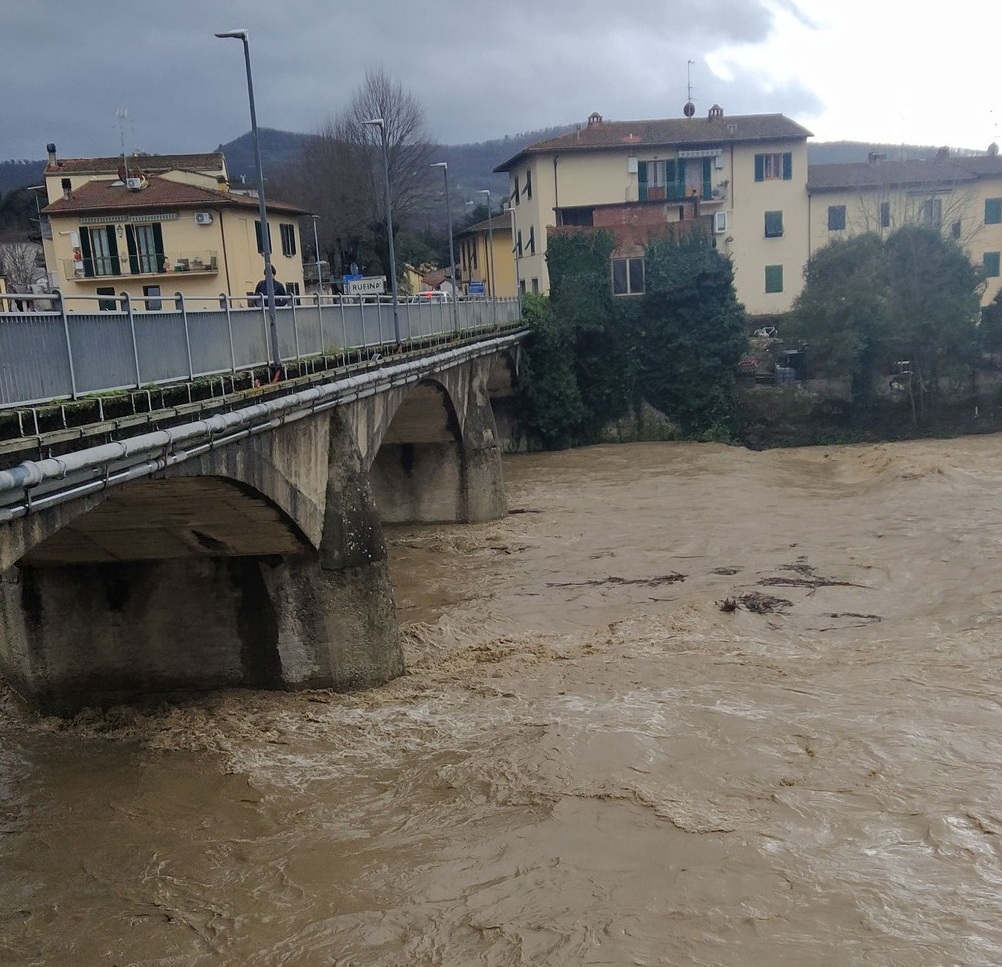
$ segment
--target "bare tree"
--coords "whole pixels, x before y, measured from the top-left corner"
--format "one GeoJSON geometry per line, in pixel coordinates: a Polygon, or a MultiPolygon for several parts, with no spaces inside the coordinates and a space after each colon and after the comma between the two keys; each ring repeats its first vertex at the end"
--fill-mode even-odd
{"type": "Polygon", "coordinates": [[[44,272],[39,265],[41,250],[39,244],[24,240],[14,235],[7,237],[0,236],[0,276],[4,277],[10,290],[17,292],[30,292],[34,283],[44,278],[44,272]]]}
{"type": "Polygon", "coordinates": [[[304,149],[298,161],[275,178],[276,190],[319,215],[318,232],[322,251],[333,266],[345,271],[351,262],[357,262],[363,270],[372,271],[375,261],[387,275],[389,265],[385,231],[382,137],[379,128],[363,123],[381,117],[385,128],[394,231],[404,228],[428,190],[432,147],[426,138],[424,108],[402,85],[381,70],[369,70],[343,113],[325,125],[304,149]]]}

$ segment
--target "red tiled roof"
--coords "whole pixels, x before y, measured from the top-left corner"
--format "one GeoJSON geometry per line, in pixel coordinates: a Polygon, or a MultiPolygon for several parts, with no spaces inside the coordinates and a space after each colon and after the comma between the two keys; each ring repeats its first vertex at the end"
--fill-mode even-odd
{"type": "Polygon", "coordinates": [[[522,151],[494,168],[494,172],[506,172],[529,155],[541,153],[564,153],[614,149],[662,147],[705,147],[746,142],[791,140],[802,141],[813,135],[810,131],[781,114],[768,114],[625,121],[594,121],[574,132],[526,146],[522,151]]]}
{"type": "MultiPolygon", "coordinates": [[[[129,190],[122,183],[105,180],[88,182],[73,191],[70,198],[60,198],[42,210],[49,215],[95,213],[157,209],[220,207],[234,207],[257,211],[259,204],[257,197],[181,183],[154,176],[148,179],[147,186],[138,191],[129,190]]],[[[308,214],[303,208],[266,198],[268,210],[299,214],[308,214]]]]}
{"type": "MultiPolygon", "coordinates": [[[[167,155],[141,155],[130,158],[128,165],[130,171],[141,171],[148,175],[174,170],[221,172],[225,171],[225,159],[223,153],[215,152],[204,154],[167,155]]],[[[45,174],[102,174],[117,173],[123,162],[122,156],[115,157],[76,159],[57,159],[56,165],[46,164],[45,174]]]]}

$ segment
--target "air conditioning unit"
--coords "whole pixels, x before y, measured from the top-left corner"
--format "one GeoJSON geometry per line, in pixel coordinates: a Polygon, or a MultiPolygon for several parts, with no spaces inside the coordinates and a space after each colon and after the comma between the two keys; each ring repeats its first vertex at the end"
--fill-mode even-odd
{"type": "Polygon", "coordinates": [[[206,225],[211,224],[213,220],[213,216],[211,212],[197,212],[195,215],[195,220],[198,225],[206,225]]]}
{"type": "Polygon", "coordinates": [[[713,213],[713,234],[722,234],[728,231],[728,213],[724,211],[720,211],[713,213]]]}
{"type": "Polygon", "coordinates": [[[142,178],[128,178],[126,181],[126,186],[129,190],[138,191],[142,189],[143,183],[142,178]]]}

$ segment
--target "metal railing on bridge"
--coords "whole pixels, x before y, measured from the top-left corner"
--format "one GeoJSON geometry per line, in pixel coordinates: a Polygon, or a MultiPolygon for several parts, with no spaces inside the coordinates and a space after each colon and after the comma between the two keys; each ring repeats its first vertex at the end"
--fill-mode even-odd
{"type": "MultiPolygon", "coordinates": [[[[265,366],[270,362],[268,317],[264,307],[248,305],[248,296],[158,296],[154,305],[127,295],[66,296],[57,291],[43,294],[0,293],[0,409],[245,371],[265,366]]],[[[390,297],[292,296],[290,304],[276,308],[280,355],[284,364],[317,356],[368,352],[397,344],[390,297]]],[[[435,344],[519,323],[519,299],[400,302],[397,310],[402,346],[435,344]]]]}

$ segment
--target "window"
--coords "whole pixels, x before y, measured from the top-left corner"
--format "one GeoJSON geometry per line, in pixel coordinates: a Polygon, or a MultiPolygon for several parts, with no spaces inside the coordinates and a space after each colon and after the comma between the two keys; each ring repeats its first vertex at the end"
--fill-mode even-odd
{"type": "Polygon", "coordinates": [[[983,256],[983,264],[984,272],[987,277],[1000,277],[1000,252],[985,252],[983,256]]]}
{"type": "Polygon", "coordinates": [[[935,227],[939,227],[942,222],[942,199],[934,198],[936,199],[929,199],[923,202],[920,209],[920,219],[922,224],[935,227]]]}
{"type": "Polygon", "coordinates": [[[524,186],[524,193],[527,200],[531,200],[532,196],[532,189],[531,170],[526,170],[524,186]]]}
{"type": "Polygon", "coordinates": [[[280,230],[282,253],[284,256],[291,257],[297,254],[295,226],[290,223],[280,223],[280,230]]]}
{"type": "Polygon", "coordinates": [[[535,249],[534,226],[530,226],[529,238],[527,245],[530,255],[535,255],[535,249]]]}
{"type": "Polygon", "coordinates": [[[510,197],[516,206],[520,204],[520,199],[519,178],[517,174],[514,177],[514,186],[510,197]]]}
{"type": "Polygon", "coordinates": [[[533,294],[539,294],[539,282],[538,278],[533,277],[531,281],[531,290],[533,294]]]}
{"type": "Polygon", "coordinates": [[[84,272],[86,277],[119,275],[121,270],[118,254],[115,225],[108,225],[94,228],[80,228],[81,253],[83,258],[84,272]]]}
{"type": "Polygon", "coordinates": [[[290,282],[284,283],[288,294],[297,297],[301,295],[300,284],[294,281],[290,282]]]}
{"type": "Polygon", "coordinates": [[[158,311],[162,310],[161,291],[160,285],[147,285],[143,287],[143,292],[145,299],[145,307],[147,311],[158,311]]]}
{"type": "Polygon", "coordinates": [[[951,224],[951,237],[956,240],[960,240],[961,236],[961,221],[957,220],[951,224]]]}
{"type": "Polygon", "coordinates": [[[524,295],[526,294],[526,281],[523,279],[519,281],[519,289],[521,294],[524,295]]]}
{"type": "Polygon", "coordinates": [[[109,296],[113,298],[101,299],[98,304],[99,311],[115,311],[118,306],[118,301],[115,297],[115,291],[114,287],[106,287],[102,286],[95,289],[98,296],[109,296]]]}
{"type": "Polygon", "coordinates": [[[767,265],[765,268],[765,293],[781,293],[783,290],[783,265],[767,265]]]}
{"type": "Polygon", "coordinates": [[[985,214],[984,218],[985,224],[998,224],[1002,223],[1002,198],[987,198],[985,201],[985,214]]]}
{"type": "Polygon", "coordinates": [[[846,226],[846,205],[834,205],[828,207],[828,215],[827,226],[829,231],[838,231],[845,230],[846,226]]]}
{"type": "Polygon", "coordinates": [[[754,155],[755,175],[755,181],[759,182],[767,180],[792,180],[792,152],[772,153],[758,154],[754,155]]]}
{"type": "MultiPolygon", "coordinates": [[[[256,244],[258,253],[263,253],[261,224],[260,220],[256,220],[255,222],[256,244]]],[[[271,240],[270,223],[268,226],[268,239],[269,251],[272,251],[271,240]]]]}
{"type": "Polygon", "coordinates": [[[783,215],[782,211],[767,211],[765,214],[765,238],[781,237],[783,234],[783,215]]]}
{"type": "Polygon", "coordinates": [[[880,203],[879,216],[879,224],[881,229],[890,227],[891,222],[890,213],[890,201],[884,201],[880,203]]]}
{"type": "Polygon", "coordinates": [[[644,260],[641,256],[633,258],[615,258],[611,259],[612,273],[612,295],[635,295],[644,293],[644,260]]]}
{"type": "Polygon", "coordinates": [[[164,272],[165,259],[162,229],[159,223],[127,225],[125,232],[130,272],[134,275],[164,272]]]}
{"type": "Polygon", "coordinates": [[[577,208],[573,209],[559,209],[559,224],[563,226],[593,226],[594,222],[594,210],[590,208],[577,208]]]}
{"type": "Polygon", "coordinates": [[[517,231],[516,248],[516,258],[523,257],[523,249],[522,232],[520,229],[517,231]]]}

